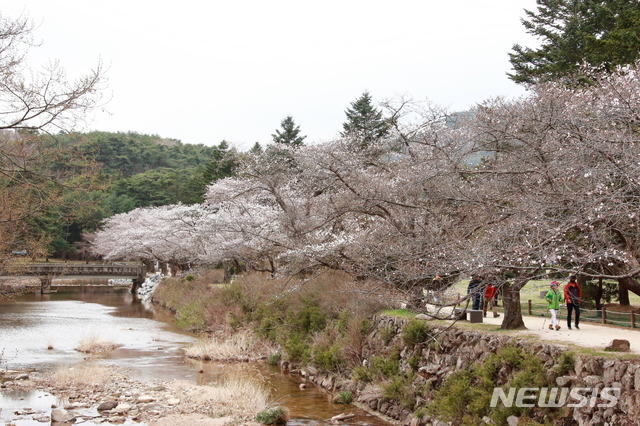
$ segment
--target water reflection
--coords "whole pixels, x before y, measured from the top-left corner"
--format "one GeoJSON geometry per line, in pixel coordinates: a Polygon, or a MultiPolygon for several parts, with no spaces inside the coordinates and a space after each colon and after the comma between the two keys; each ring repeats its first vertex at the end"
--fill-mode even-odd
{"type": "MultiPolygon", "coordinates": [[[[35,368],[46,371],[62,364],[75,364],[84,360],[85,355],[74,350],[82,339],[98,338],[119,344],[120,348],[105,357],[110,363],[133,368],[139,379],[149,379],[148,369],[151,365],[179,364],[183,357],[180,348],[194,341],[195,337],[182,333],[164,319],[162,314],[144,308],[140,302],[134,300],[126,288],[94,287],[77,287],[61,289],[50,295],[29,294],[21,296],[11,303],[0,303],[0,346],[4,351],[3,361],[11,368],[35,368]]],[[[155,379],[164,379],[155,375],[155,379]]],[[[180,377],[185,377],[185,370],[180,377]]]]}
{"type": "MultiPolygon", "coordinates": [[[[189,360],[184,357],[181,349],[196,340],[194,336],[180,330],[165,313],[146,306],[132,296],[127,288],[90,286],[58,287],[58,292],[46,295],[34,294],[23,295],[10,302],[0,302],[0,351],[4,351],[1,368],[30,368],[42,371],[50,371],[62,365],[71,365],[83,362],[86,356],[75,350],[80,340],[94,336],[120,344],[119,348],[98,359],[99,363],[126,367],[131,378],[147,381],[189,380],[201,384],[221,383],[228,376],[264,377],[273,391],[274,399],[288,408],[292,417],[290,424],[309,424],[324,423],[333,416],[345,412],[353,412],[358,415],[349,424],[387,425],[386,423],[354,407],[331,403],[327,393],[311,384],[303,391],[298,386],[303,379],[282,374],[277,368],[263,364],[227,364],[189,360]]],[[[0,395],[0,407],[36,405],[45,409],[51,405],[50,398],[39,391],[20,396],[21,400],[3,391],[0,395]]],[[[4,415],[12,412],[2,410],[0,414],[0,423],[4,415]]]]}

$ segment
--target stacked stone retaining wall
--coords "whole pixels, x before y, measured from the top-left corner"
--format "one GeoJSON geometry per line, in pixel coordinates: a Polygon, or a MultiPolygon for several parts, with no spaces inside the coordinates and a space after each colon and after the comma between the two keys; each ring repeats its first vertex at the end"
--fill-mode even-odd
{"type": "MultiPolygon", "coordinates": [[[[415,368],[415,354],[421,354],[413,384],[417,386],[427,384],[433,389],[439,389],[449,376],[487,358],[491,354],[509,345],[521,348],[526,353],[539,358],[547,371],[547,380],[561,388],[611,388],[620,389],[620,397],[614,407],[601,407],[588,405],[569,409],[569,415],[556,424],[587,426],[623,426],[640,424],[640,358],[622,359],[614,356],[608,357],[590,355],[576,352],[574,368],[559,376],[559,363],[563,352],[569,351],[569,347],[523,338],[517,338],[496,333],[476,331],[441,325],[430,325],[430,336],[413,348],[406,347],[402,339],[402,331],[408,321],[403,318],[388,316],[379,316],[373,319],[372,331],[364,341],[361,354],[364,364],[374,356],[386,356],[390,347],[400,348],[400,366],[405,373],[415,368]],[[408,364],[413,356],[413,367],[408,364]]],[[[335,395],[342,391],[350,391],[359,405],[384,416],[396,424],[416,426],[446,425],[449,424],[422,414],[418,417],[399,402],[384,397],[381,383],[362,384],[347,377],[339,377],[333,374],[321,373],[312,367],[300,369],[302,375],[335,395]]],[[[415,404],[423,406],[431,401],[422,400],[415,404]]],[[[512,418],[509,424],[517,424],[518,418],[512,418]]]]}

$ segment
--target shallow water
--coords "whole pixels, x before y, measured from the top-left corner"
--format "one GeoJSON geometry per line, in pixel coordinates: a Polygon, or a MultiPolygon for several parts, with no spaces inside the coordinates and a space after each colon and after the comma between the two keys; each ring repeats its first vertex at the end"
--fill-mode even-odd
{"type": "MultiPolygon", "coordinates": [[[[289,409],[292,418],[289,424],[308,425],[326,423],[334,415],[350,412],[357,414],[348,424],[388,425],[386,423],[352,406],[331,403],[326,392],[309,383],[304,391],[298,388],[302,378],[282,374],[278,368],[262,364],[228,364],[189,360],[184,357],[181,349],[197,340],[194,336],[183,332],[173,324],[169,316],[134,299],[127,288],[100,286],[70,286],[58,288],[58,292],[49,295],[29,294],[18,297],[13,301],[0,303],[0,367],[9,369],[28,368],[43,372],[51,371],[61,366],[74,365],[84,361],[86,356],[75,349],[82,339],[98,338],[120,344],[118,348],[96,362],[125,367],[132,378],[147,381],[190,380],[200,384],[217,383],[229,375],[259,375],[265,377],[273,390],[274,399],[289,409]]],[[[48,413],[57,398],[39,391],[28,392],[8,391],[4,389],[0,393],[0,424],[15,418],[14,411],[22,412],[26,409],[48,413]]],[[[25,415],[23,420],[13,421],[18,426],[42,424],[32,419],[35,415],[25,415]]]]}

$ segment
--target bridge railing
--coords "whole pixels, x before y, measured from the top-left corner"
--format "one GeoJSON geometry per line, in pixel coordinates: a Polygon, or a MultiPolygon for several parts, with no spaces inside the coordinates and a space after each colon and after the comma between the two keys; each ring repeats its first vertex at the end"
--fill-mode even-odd
{"type": "Polygon", "coordinates": [[[78,275],[89,276],[102,275],[125,276],[143,276],[147,269],[142,265],[91,265],[83,264],[79,265],[67,264],[34,264],[30,265],[14,265],[5,267],[1,275],[24,275],[47,276],[59,276],[63,275],[67,276],[78,275]]]}

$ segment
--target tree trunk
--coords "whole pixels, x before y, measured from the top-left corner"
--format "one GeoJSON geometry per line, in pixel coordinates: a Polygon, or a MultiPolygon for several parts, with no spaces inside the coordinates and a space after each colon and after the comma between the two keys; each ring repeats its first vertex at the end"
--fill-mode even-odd
{"type": "Polygon", "coordinates": [[[520,290],[522,286],[517,283],[517,280],[516,283],[512,284],[505,282],[502,286],[502,294],[504,310],[504,318],[501,325],[501,329],[526,329],[522,316],[520,302],[520,290]]]}
{"type": "MultiPolygon", "coordinates": [[[[629,281],[635,281],[630,278],[622,278],[618,280],[619,286],[619,300],[620,306],[630,306],[629,291],[630,287],[629,285],[629,281]]],[[[637,285],[637,281],[635,284],[637,285]]]]}
{"type": "Polygon", "coordinates": [[[597,290],[595,294],[594,295],[595,308],[596,310],[600,310],[602,309],[602,305],[603,287],[603,279],[599,277],[598,281],[597,290]]]}

